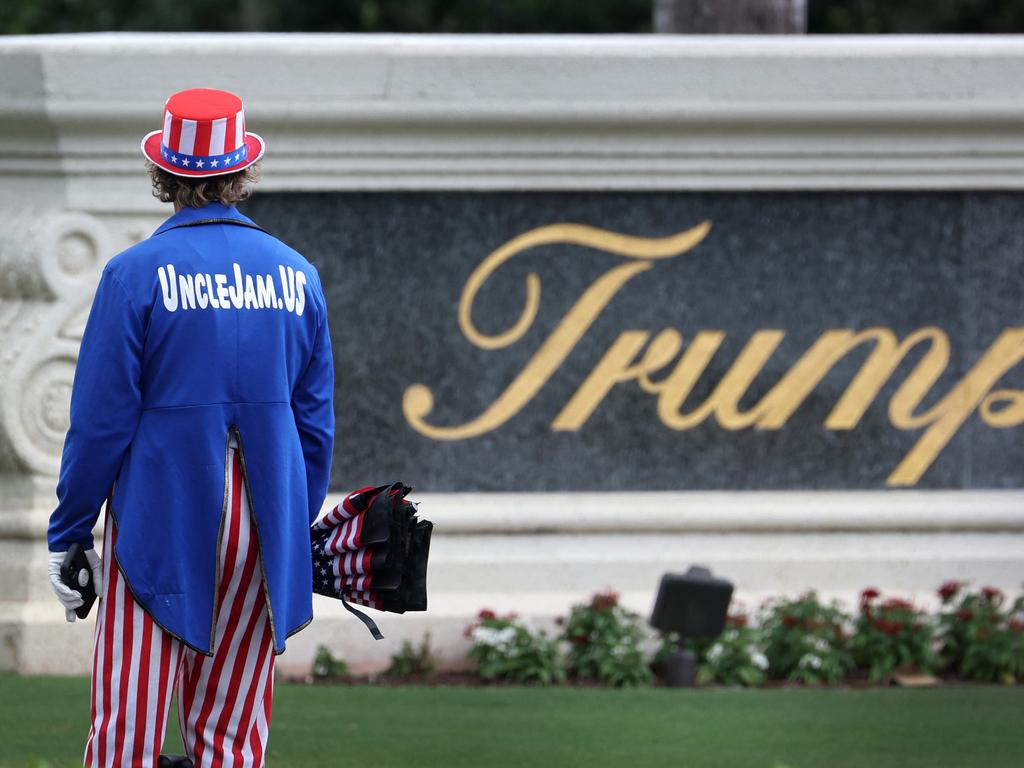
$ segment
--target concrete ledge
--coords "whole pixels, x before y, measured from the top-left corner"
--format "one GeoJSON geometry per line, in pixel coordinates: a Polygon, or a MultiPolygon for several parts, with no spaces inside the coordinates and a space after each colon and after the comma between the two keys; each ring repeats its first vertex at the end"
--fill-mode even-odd
{"type": "Polygon", "coordinates": [[[104,34],[10,37],[0,40],[0,61],[11,76],[0,83],[0,175],[130,178],[140,170],[137,139],[160,118],[154,111],[170,90],[202,83],[234,89],[245,95],[249,125],[268,139],[265,189],[871,189],[1024,188],[1024,37],[845,37],[539,36],[284,34],[104,34]]]}
{"type": "Polygon", "coordinates": [[[411,494],[421,502],[421,513],[446,533],[559,532],[616,532],[625,529],[638,532],[723,532],[954,531],[1024,531],[1024,491],[863,491],[798,491],[792,492],[522,493],[464,494],[411,494]]]}
{"type": "MultiPolygon", "coordinates": [[[[415,493],[410,496],[420,504],[420,514],[434,522],[438,532],[447,535],[489,534],[616,533],[626,530],[639,533],[707,532],[729,533],[902,532],[1024,532],[1024,491],[1002,490],[994,491],[822,491],[680,492],[478,493],[415,493]]],[[[44,540],[51,507],[4,511],[0,506],[0,540],[44,540]]],[[[331,491],[321,511],[323,515],[341,501],[344,491],[331,491]]],[[[93,532],[98,541],[102,536],[101,524],[93,532]]]]}

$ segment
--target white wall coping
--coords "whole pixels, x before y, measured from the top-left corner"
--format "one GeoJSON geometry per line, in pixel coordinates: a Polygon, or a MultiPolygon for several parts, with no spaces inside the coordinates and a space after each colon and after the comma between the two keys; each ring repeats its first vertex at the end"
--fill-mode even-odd
{"type": "Polygon", "coordinates": [[[158,122],[160,106],[170,92],[199,84],[229,88],[244,95],[249,127],[268,138],[265,189],[929,189],[1024,188],[1024,36],[807,36],[515,35],[195,34],[98,33],[81,35],[17,36],[0,39],[0,67],[13,75],[0,81],[0,139],[0,174],[131,177],[139,172],[138,137],[158,122]]]}
{"type": "Polygon", "coordinates": [[[679,492],[475,493],[412,493],[410,498],[421,502],[420,513],[434,521],[440,533],[564,532],[569,533],[673,532],[776,533],[780,532],[901,531],[1024,531],[1024,491],[768,491],[746,492],[695,491],[679,492]]]}
{"type": "MultiPolygon", "coordinates": [[[[965,532],[1024,532],[1024,490],[954,491],[934,490],[881,491],[782,491],[584,492],[541,493],[537,492],[413,493],[409,497],[420,504],[420,515],[434,522],[439,535],[566,533],[570,534],[710,532],[716,533],[965,532]]],[[[51,508],[40,506],[28,511],[16,504],[9,510],[0,505],[0,539],[44,539],[51,508]]],[[[331,490],[322,508],[323,515],[341,501],[344,492],[331,490]]]]}

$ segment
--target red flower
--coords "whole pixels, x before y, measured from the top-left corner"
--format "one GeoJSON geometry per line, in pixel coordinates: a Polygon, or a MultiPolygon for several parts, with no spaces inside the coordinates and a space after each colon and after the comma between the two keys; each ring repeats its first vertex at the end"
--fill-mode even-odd
{"type": "Polygon", "coordinates": [[[575,636],[571,636],[568,640],[573,644],[582,646],[589,644],[589,640],[586,636],[579,635],[575,636]]]}
{"type": "Polygon", "coordinates": [[[973,612],[969,610],[961,610],[957,615],[957,619],[964,622],[967,622],[972,620],[974,616],[973,612]]]}
{"type": "Polygon", "coordinates": [[[796,617],[789,615],[785,615],[783,618],[783,624],[788,627],[792,627],[798,625],[799,621],[796,617]]]}
{"type": "Polygon", "coordinates": [[[902,626],[897,622],[884,619],[876,619],[871,623],[875,628],[884,633],[891,636],[895,636],[901,632],[902,626]]]}
{"type": "Polygon", "coordinates": [[[953,598],[961,588],[961,583],[955,580],[951,580],[946,582],[939,588],[938,593],[943,602],[947,602],[953,598]]]}
{"type": "Polygon", "coordinates": [[[478,617],[481,621],[495,619],[496,617],[495,612],[489,609],[483,609],[479,612],[478,617]]]}
{"type": "Polygon", "coordinates": [[[890,598],[884,602],[882,606],[884,610],[905,611],[913,611],[913,604],[907,600],[896,598],[890,598]]]}
{"type": "Polygon", "coordinates": [[[605,611],[610,610],[618,604],[619,598],[619,594],[614,591],[610,590],[603,593],[599,593],[594,596],[592,600],[592,609],[600,611],[605,611]]]}
{"type": "Polygon", "coordinates": [[[987,600],[992,601],[998,597],[1002,597],[1002,591],[994,587],[988,586],[983,588],[982,593],[987,600]]]}
{"type": "Polygon", "coordinates": [[[748,621],[746,616],[742,615],[732,615],[727,617],[727,624],[732,627],[742,628],[747,626],[748,621]]]}
{"type": "Polygon", "coordinates": [[[1024,633],[1024,622],[1015,619],[1011,619],[1008,625],[1010,630],[1016,633],[1024,633]]]}
{"type": "Polygon", "coordinates": [[[880,593],[878,589],[872,588],[867,588],[862,591],[860,598],[861,604],[865,604],[878,597],[879,597],[880,593]]]}

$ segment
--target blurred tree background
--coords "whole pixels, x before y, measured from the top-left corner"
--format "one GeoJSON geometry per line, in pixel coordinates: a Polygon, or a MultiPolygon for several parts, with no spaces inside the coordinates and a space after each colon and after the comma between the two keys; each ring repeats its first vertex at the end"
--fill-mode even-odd
{"type": "Polygon", "coordinates": [[[1020,0],[808,0],[808,31],[812,33],[855,34],[944,34],[960,33],[991,34],[1024,32],[1024,2],[1020,0]]]}
{"type": "MultiPolygon", "coordinates": [[[[5,0],[0,0],[0,34],[19,34],[106,31],[252,31],[518,33],[641,33],[652,31],[652,0],[408,0],[238,0],[213,4],[205,0],[5,0]]],[[[808,32],[823,34],[932,33],[1024,33],[1024,0],[808,0],[808,32]]]]}

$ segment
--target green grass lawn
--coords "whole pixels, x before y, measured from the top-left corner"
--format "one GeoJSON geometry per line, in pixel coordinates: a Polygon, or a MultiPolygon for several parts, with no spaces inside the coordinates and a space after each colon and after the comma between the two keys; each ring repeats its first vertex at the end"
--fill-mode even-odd
{"type": "MultiPolygon", "coordinates": [[[[333,687],[277,684],[267,764],[272,768],[359,767],[385,768],[572,767],[600,768],[625,766],[814,768],[915,768],[1024,766],[1024,687],[953,687],[930,690],[665,690],[333,687]]],[[[2,676],[0,680],[0,768],[18,768],[31,765],[78,766],[88,728],[89,680],[78,678],[26,678],[2,676]]],[[[181,750],[174,717],[165,751],[181,750]]]]}

